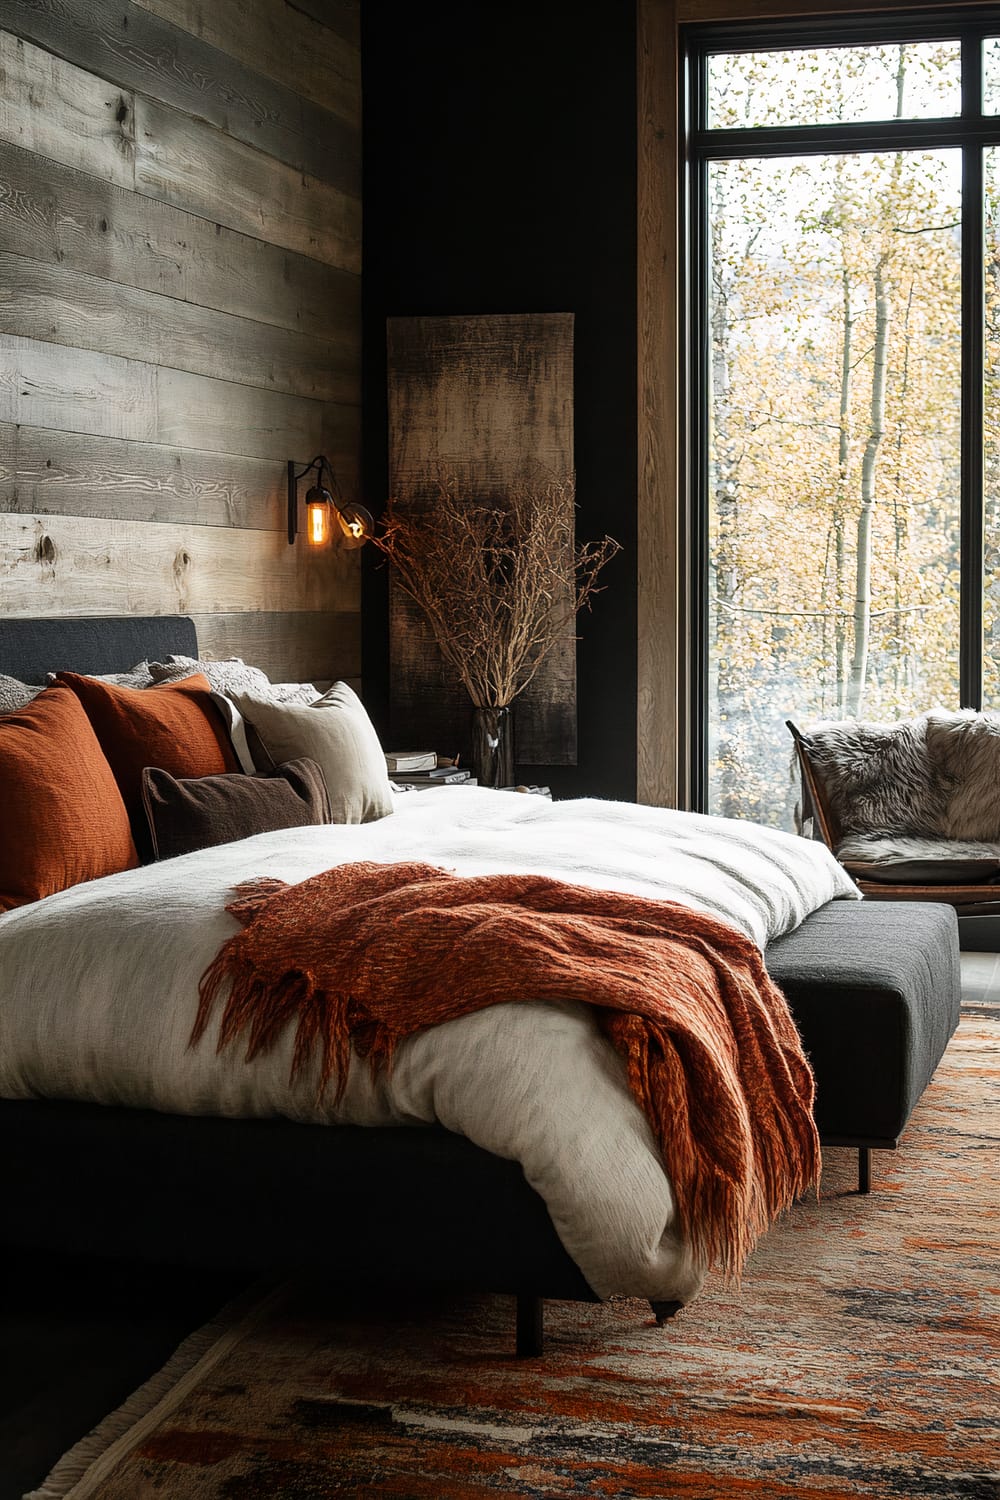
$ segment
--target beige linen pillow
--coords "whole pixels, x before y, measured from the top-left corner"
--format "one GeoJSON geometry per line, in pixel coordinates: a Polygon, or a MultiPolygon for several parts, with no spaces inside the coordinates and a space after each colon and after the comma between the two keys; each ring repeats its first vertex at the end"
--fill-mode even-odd
{"type": "Polygon", "coordinates": [[[382,746],[361,701],[346,683],[338,682],[312,704],[274,702],[252,693],[230,693],[244,718],[250,723],[274,765],[304,757],[317,761],[323,772],[329,792],[333,823],[359,823],[377,820],[393,811],[393,800],[382,746]]]}

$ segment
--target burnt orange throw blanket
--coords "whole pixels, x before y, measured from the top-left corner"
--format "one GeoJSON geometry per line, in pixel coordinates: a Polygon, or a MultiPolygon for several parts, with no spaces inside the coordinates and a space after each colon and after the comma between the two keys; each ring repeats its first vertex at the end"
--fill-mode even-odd
{"type": "Polygon", "coordinates": [[[569,884],[536,875],[460,876],[417,863],[344,865],[292,886],[268,879],[239,886],[230,910],[245,926],[226,943],[203,977],[192,1046],[203,1036],[219,994],[228,983],[218,1050],[245,1036],[248,1061],[272,1047],[287,1025],[296,1024],[293,1076],[319,1052],[322,1091],[332,1079],[339,1097],[345,1085],[352,1046],[375,1069],[390,1065],[398,1042],[430,1027],[494,1004],[523,1000],[587,1003],[626,1065],[629,1087],[651,1123],[675,1195],[680,1228],[698,1255],[734,1274],[767,1224],[819,1176],[819,1143],[812,1116],[813,1080],[784,998],[769,978],[755,944],[723,922],[680,905],[569,884]]]}

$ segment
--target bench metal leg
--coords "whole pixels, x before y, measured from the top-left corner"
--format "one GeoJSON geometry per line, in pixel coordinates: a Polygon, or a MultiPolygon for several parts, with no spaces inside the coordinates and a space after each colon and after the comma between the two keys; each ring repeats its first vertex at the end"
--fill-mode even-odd
{"type": "Polygon", "coordinates": [[[518,1293],[516,1300],[516,1354],[518,1358],[538,1357],[543,1354],[543,1301],[541,1297],[518,1293]]]}
{"type": "Polygon", "coordinates": [[[871,1189],[871,1148],[861,1146],[858,1150],[858,1194],[868,1194],[871,1189]]]}

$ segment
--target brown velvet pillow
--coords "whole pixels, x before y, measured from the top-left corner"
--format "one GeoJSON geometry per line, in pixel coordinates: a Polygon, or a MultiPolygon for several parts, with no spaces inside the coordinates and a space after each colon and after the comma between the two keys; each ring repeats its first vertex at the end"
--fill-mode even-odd
{"type": "Polygon", "coordinates": [[[57,685],[44,690],[29,704],[0,718],[0,912],[31,902],[76,884],[137,866],[138,860],[126,811],[113,775],[84,710],[69,687],[57,685]]]}
{"type": "Polygon", "coordinates": [[[162,859],[288,827],[331,823],[330,801],[322,771],[315,761],[304,758],[283,763],[271,776],[228,774],[180,780],[157,768],[146,768],[142,775],[142,795],[155,858],[162,859]]]}
{"type": "Polygon", "coordinates": [[[196,675],[180,681],[139,690],[108,684],[82,675],[59,672],[58,681],[67,684],[80,699],[112,771],[127,809],[138,853],[144,860],[152,857],[142,799],[142,772],[146,766],[156,766],[180,777],[201,777],[240,770],[220,712],[212,702],[208,679],[196,675]]]}

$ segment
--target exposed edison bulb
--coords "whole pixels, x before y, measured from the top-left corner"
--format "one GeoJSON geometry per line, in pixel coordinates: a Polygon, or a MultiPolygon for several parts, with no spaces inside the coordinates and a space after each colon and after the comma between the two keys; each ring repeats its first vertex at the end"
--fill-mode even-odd
{"type": "Polygon", "coordinates": [[[306,512],[306,530],[309,544],[319,546],[325,544],[329,538],[329,507],[325,500],[317,499],[307,501],[306,512]]]}

